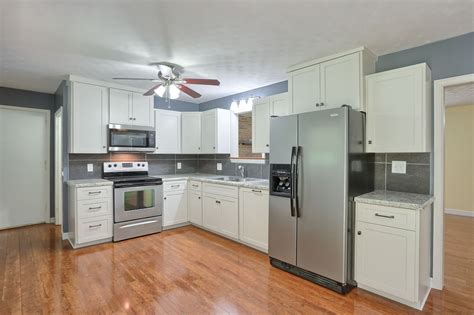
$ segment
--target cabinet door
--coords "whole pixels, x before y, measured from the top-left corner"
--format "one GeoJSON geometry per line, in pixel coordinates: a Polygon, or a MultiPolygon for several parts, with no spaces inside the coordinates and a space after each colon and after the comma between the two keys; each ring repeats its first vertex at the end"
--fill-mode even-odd
{"type": "Polygon", "coordinates": [[[110,124],[122,124],[129,125],[133,124],[132,107],[132,96],[131,92],[123,90],[114,89],[110,89],[110,124]]]}
{"type": "Polygon", "coordinates": [[[153,110],[154,106],[153,101],[153,96],[144,96],[139,93],[133,92],[132,95],[133,112],[132,110],[133,123],[134,125],[143,126],[147,126],[154,127],[154,121],[153,110]]]}
{"type": "Polygon", "coordinates": [[[189,204],[188,202],[189,212],[189,221],[194,224],[201,226],[203,223],[202,202],[201,192],[199,191],[194,191],[190,190],[188,194],[189,198],[189,204]]]}
{"type": "Polygon", "coordinates": [[[356,110],[360,108],[361,90],[361,78],[362,80],[359,57],[361,53],[355,53],[350,55],[325,62],[321,64],[321,104],[320,108],[324,109],[333,108],[337,108],[343,105],[349,105],[356,110]]]}
{"type": "Polygon", "coordinates": [[[156,141],[156,148],[155,153],[181,153],[181,114],[180,112],[161,110],[155,110],[155,119],[156,141]]]}
{"type": "Polygon", "coordinates": [[[415,302],[415,232],[389,227],[357,221],[356,225],[355,270],[355,279],[359,283],[406,300],[415,302]]]}
{"type": "Polygon", "coordinates": [[[319,108],[315,106],[321,102],[320,91],[320,65],[315,65],[313,66],[294,71],[289,74],[289,95],[293,114],[313,111],[319,108]]]}
{"type": "Polygon", "coordinates": [[[181,139],[182,139],[181,143],[182,153],[191,154],[196,154],[201,153],[201,113],[182,113],[181,120],[181,139]]]}
{"type": "Polygon", "coordinates": [[[270,99],[270,115],[273,116],[285,116],[290,114],[290,110],[288,98],[288,93],[281,93],[283,94],[273,95],[270,99]]]}
{"type": "Polygon", "coordinates": [[[203,221],[202,223],[204,227],[217,232],[220,232],[220,210],[217,206],[217,198],[209,195],[203,195],[202,209],[203,213],[202,217],[203,221]]]}
{"type": "Polygon", "coordinates": [[[201,124],[202,128],[201,141],[201,153],[207,153],[205,154],[211,153],[211,154],[216,152],[216,110],[208,111],[202,114],[202,120],[201,124]]]}
{"type": "Polygon", "coordinates": [[[93,85],[74,82],[72,85],[72,100],[70,118],[71,123],[70,126],[70,153],[107,153],[107,135],[108,113],[108,97],[107,88],[93,85]]]}
{"type": "Polygon", "coordinates": [[[269,152],[269,142],[270,120],[270,98],[265,98],[254,103],[252,110],[252,153],[265,153],[269,152]]]}
{"type": "Polygon", "coordinates": [[[239,237],[238,222],[239,222],[238,211],[238,199],[230,198],[218,198],[217,202],[217,206],[220,212],[220,232],[223,234],[236,239],[239,237]]]}
{"type": "Polygon", "coordinates": [[[242,241],[255,246],[265,251],[268,251],[268,236],[269,202],[268,192],[254,189],[240,189],[239,218],[239,237],[242,241]]]}
{"type": "Polygon", "coordinates": [[[427,121],[431,118],[426,111],[427,94],[423,67],[418,65],[366,76],[367,96],[367,152],[428,152],[430,144],[426,145],[427,133],[427,121]]]}
{"type": "Polygon", "coordinates": [[[188,191],[180,191],[182,192],[165,193],[164,197],[163,210],[163,225],[164,227],[187,222],[188,220],[187,192],[188,191]]]}

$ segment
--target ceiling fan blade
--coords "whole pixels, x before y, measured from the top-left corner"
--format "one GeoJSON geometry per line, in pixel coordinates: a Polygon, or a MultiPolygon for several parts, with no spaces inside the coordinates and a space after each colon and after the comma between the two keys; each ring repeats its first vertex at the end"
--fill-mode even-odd
{"type": "Polygon", "coordinates": [[[181,79],[185,82],[183,83],[189,84],[208,85],[212,85],[219,86],[220,84],[221,83],[217,80],[213,79],[203,79],[189,78],[188,78],[181,79]]]}
{"type": "Polygon", "coordinates": [[[154,94],[154,90],[161,86],[163,84],[161,83],[157,85],[156,85],[149,90],[145,93],[142,95],[146,96],[150,96],[154,94]]]}
{"type": "Polygon", "coordinates": [[[113,78],[111,79],[118,80],[137,80],[154,81],[159,79],[153,78],[155,79],[151,78],[130,78],[116,77],[118,78],[113,78]]]}
{"type": "Polygon", "coordinates": [[[197,92],[184,85],[180,84],[176,84],[177,88],[179,89],[184,93],[194,98],[197,98],[202,97],[200,96],[202,95],[197,92]]]}

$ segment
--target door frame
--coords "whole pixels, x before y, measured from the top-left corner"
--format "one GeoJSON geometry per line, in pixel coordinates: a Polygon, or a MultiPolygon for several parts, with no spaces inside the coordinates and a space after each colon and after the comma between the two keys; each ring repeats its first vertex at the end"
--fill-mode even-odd
{"type": "Polygon", "coordinates": [[[0,105],[0,110],[3,109],[22,111],[36,112],[44,114],[45,118],[45,125],[46,130],[45,134],[46,140],[46,150],[45,163],[46,161],[45,169],[45,173],[48,175],[44,177],[46,208],[44,215],[45,223],[50,223],[51,219],[50,214],[51,201],[50,194],[50,179],[51,175],[50,171],[51,157],[50,147],[51,147],[50,135],[51,131],[50,116],[50,110],[45,109],[41,109],[26,107],[13,106],[7,105],[0,105]]]}
{"type": "Polygon", "coordinates": [[[55,113],[55,127],[54,131],[55,137],[54,141],[55,143],[55,158],[54,182],[55,192],[55,224],[62,226],[63,224],[63,214],[62,216],[63,208],[63,183],[62,160],[62,150],[63,132],[62,128],[63,122],[63,107],[61,106],[55,113]]]}
{"type": "Polygon", "coordinates": [[[435,197],[433,215],[434,215],[433,224],[433,270],[432,287],[439,290],[443,290],[444,280],[444,206],[445,208],[444,195],[445,180],[444,178],[445,166],[444,162],[445,146],[445,88],[452,86],[474,82],[474,74],[468,74],[434,81],[434,141],[433,160],[434,164],[433,175],[434,195],[435,197]]]}

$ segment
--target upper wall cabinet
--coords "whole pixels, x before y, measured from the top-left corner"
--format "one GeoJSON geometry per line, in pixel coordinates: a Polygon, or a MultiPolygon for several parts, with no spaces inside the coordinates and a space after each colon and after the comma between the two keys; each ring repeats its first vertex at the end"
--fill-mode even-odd
{"type": "Polygon", "coordinates": [[[197,154],[201,153],[201,112],[183,112],[181,115],[181,152],[185,154],[197,154]]]}
{"type": "Polygon", "coordinates": [[[154,126],[154,119],[153,110],[154,106],[153,101],[153,97],[144,96],[140,93],[110,88],[110,123],[130,125],[147,126],[154,126]]]}
{"type": "Polygon", "coordinates": [[[375,63],[377,58],[366,48],[359,48],[354,50],[292,66],[288,70],[289,79],[288,86],[291,109],[294,114],[330,108],[335,108],[345,105],[350,105],[353,109],[360,110],[365,110],[365,99],[364,76],[375,72],[375,63]]]}
{"type": "Polygon", "coordinates": [[[230,154],[231,148],[230,142],[231,136],[230,111],[222,109],[213,109],[202,113],[201,120],[201,124],[202,128],[201,133],[201,153],[210,154],[222,153],[223,154],[230,154]]]}
{"type": "Polygon", "coordinates": [[[69,153],[107,153],[107,125],[109,120],[108,113],[108,89],[100,86],[76,82],[71,82],[70,96],[69,125],[69,153]]]}
{"type": "Polygon", "coordinates": [[[155,153],[181,153],[181,114],[180,112],[164,110],[155,110],[155,119],[156,141],[156,148],[155,153]]]}
{"type": "Polygon", "coordinates": [[[431,72],[428,66],[424,63],[370,75],[366,77],[367,99],[367,152],[430,152],[431,148],[431,72]]]}

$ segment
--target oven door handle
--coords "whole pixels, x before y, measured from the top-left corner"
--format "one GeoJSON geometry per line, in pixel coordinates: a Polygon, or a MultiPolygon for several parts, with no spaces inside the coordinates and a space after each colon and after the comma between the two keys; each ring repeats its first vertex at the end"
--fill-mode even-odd
{"type": "Polygon", "coordinates": [[[145,225],[159,222],[156,220],[149,220],[151,221],[147,221],[135,223],[128,224],[120,227],[120,229],[133,227],[136,226],[145,225]]]}
{"type": "Polygon", "coordinates": [[[140,187],[153,186],[157,186],[162,185],[162,182],[149,182],[147,183],[118,183],[114,185],[114,188],[119,188],[136,187],[140,187]]]}

